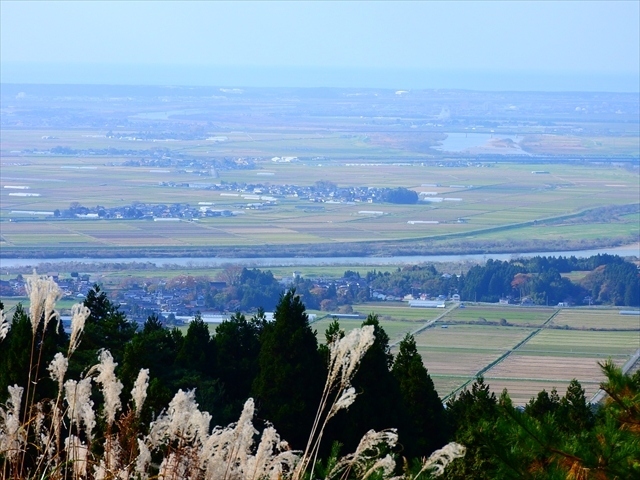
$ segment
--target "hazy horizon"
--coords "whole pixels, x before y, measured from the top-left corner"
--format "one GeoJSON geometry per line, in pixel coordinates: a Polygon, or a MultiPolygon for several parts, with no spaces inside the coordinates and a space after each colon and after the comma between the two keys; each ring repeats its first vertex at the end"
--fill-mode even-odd
{"type": "Polygon", "coordinates": [[[413,89],[417,90],[446,89],[489,91],[595,92],[634,93],[640,92],[640,76],[629,73],[555,72],[456,70],[441,70],[409,68],[342,68],[320,67],[219,67],[182,65],[70,64],[16,63],[4,63],[0,75],[0,84],[116,85],[149,86],[168,85],[202,87],[271,88],[346,88],[413,89]]]}
{"type": "Polygon", "coordinates": [[[640,4],[636,2],[524,2],[90,2],[20,2],[8,0],[0,3],[0,83],[27,83],[268,87],[319,87],[486,90],[491,91],[579,91],[640,92],[640,4]]]}

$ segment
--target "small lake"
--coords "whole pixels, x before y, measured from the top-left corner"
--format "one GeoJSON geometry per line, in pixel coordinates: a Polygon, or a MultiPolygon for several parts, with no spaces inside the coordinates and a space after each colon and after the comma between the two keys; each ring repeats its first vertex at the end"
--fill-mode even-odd
{"type": "Polygon", "coordinates": [[[260,268],[282,266],[322,266],[395,265],[414,264],[430,262],[457,262],[464,261],[483,262],[489,259],[500,260],[504,261],[519,257],[548,256],[559,256],[584,258],[599,254],[607,254],[625,256],[640,256],[640,244],[634,244],[620,247],[574,251],[485,254],[449,255],[400,256],[380,257],[275,257],[256,258],[212,257],[176,257],[144,258],[140,257],[132,258],[62,258],[40,259],[8,259],[0,258],[0,268],[23,267],[28,266],[37,268],[40,264],[47,263],[51,264],[55,263],[76,262],[102,264],[112,264],[151,263],[159,267],[173,265],[198,268],[209,267],[213,268],[228,265],[238,265],[260,268]]]}

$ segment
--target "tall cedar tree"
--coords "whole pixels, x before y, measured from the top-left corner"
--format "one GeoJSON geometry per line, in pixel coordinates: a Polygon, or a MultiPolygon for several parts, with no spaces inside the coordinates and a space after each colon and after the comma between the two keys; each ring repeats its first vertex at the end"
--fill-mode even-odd
{"type": "Polygon", "coordinates": [[[221,381],[217,378],[216,359],[216,345],[215,340],[211,338],[207,324],[203,320],[198,313],[189,324],[188,329],[176,358],[176,372],[179,377],[173,385],[173,390],[181,389],[186,390],[196,388],[196,400],[202,410],[210,412],[214,423],[220,423],[229,419],[226,411],[227,403],[224,398],[224,388],[221,381]]]}
{"type": "Polygon", "coordinates": [[[417,350],[415,339],[408,333],[399,344],[399,350],[392,368],[392,372],[399,385],[402,402],[402,411],[405,415],[400,436],[400,440],[404,447],[404,455],[410,458],[416,458],[429,455],[434,450],[443,446],[448,438],[444,408],[420,355],[417,350]]]}
{"type": "Polygon", "coordinates": [[[390,370],[393,360],[393,356],[390,352],[389,337],[379,323],[378,315],[370,314],[367,319],[363,322],[363,326],[372,325],[374,329],[374,343],[365,354],[362,359],[359,370],[354,376],[352,383],[358,395],[353,405],[346,411],[340,411],[328,426],[327,439],[327,446],[336,440],[344,445],[344,451],[354,451],[363,435],[370,429],[380,430],[388,428],[399,428],[403,416],[401,410],[402,406],[398,384],[390,370]]]}
{"type": "Polygon", "coordinates": [[[304,306],[294,290],[290,290],[282,295],[274,313],[274,321],[266,325],[260,340],[260,350],[258,358],[259,372],[253,384],[253,395],[257,401],[260,416],[273,422],[279,433],[290,442],[294,448],[303,448],[309,435],[318,405],[326,375],[326,370],[319,352],[315,332],[310,328],[304,306]]]}
{"type": "Polygon", "coordinates": [[[200,314],[196,314],[195,318],[190,322],[185,336],[177,356],[177,361],[180,366],[188,370],[194,370],[202,374],[212,375],[215,371],[215,344],[211,340],[208,326],[203,320],[200,314]]]}
{"type": "Polygon", "coordinates": [[[137,326],[126,318],[125,314],[119,311],[118,306],[111,302],[104,291],[102,291],[99,285],[95,284],[88,293],[83,303],[92,312],[86,321],[82,340],[78,348],[70,360],[69,369],[69,378],[78,378],[82,370],[96,363],[98,350],[103,349],[109,350],[118,364],[122,364],[125,346],[133,337],[137,326]]]}
{"type": "Polygon", "coordinates": [[[230,408],[230,415],[232,419],[238,417],[246,400],[251,394],[251,386],[259,371],[258,360],[260,349],[260,336],[265,324],[264,311],[259,310],[258,314],[249,320],[242,314],[238,312],[229,319],[218,325],[214,339],[216,344],[217,366],[217,375],[223,383],[227,402],[230,408]]]}

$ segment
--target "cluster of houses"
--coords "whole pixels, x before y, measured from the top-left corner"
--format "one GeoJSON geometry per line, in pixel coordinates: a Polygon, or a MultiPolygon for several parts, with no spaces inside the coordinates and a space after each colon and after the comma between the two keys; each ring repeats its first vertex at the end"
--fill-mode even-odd
{"type": "Polygon", "coordinates": [[[132,219],[161,221],[168,219],[178,220],[182,219],[189,220],[196,218],[222,216],[233,216],[240,212],[224,209],[218,209],[212,208],[212,203],[202,202],[197,205],[191,205],[186,203],[162,204],[153,204],[137,203],[129,205],[107,208],[99,205],[92,207],[72,204],[68,210],[57,210],[53,212],[54,217],[67,218],[100,219],[132,219]]]}
{"type": "Polygon", "coordinates": [[[387,192],[392,189],[387,188],[350,186],[340,187],[330,182],[318,182],[314,185],[306,186],[291,184],[280,185],[244,183],[240,182],[224,183],[160,182],[161,186],[202,189],[273,197],[272,201],[278,198],[295,198],[312,202],[323,203],[375,203],[382,202],[387,192]]]}
{"type": "MultiPolygon", "coordinates": [[[[389,188],[363,187],[339,187],[329,182],[322,182],[318,185],[312,186],[252,184],[244,183],[226,183],[222,184],[210,183],[160,182],[160,186],[211,190],[223,192],[219,195],[230,197],[225,200],[224,205],[231,208],[216,208],[214,202],[200,202],[196,205],[185,203],[161,204],[150,204],[138,202],[128,205],[107,208],[99,205],[88,207],[75,202],[67,209],[61,210],[57,209],[51,212],[32,212],[22,211],[13,213],[24,213],[50,215],[56,218],[102,219],[122,219],[164,221],[190,220],[209,217],[229,217],[238,215],[249,209],[261,209],[277,206],[279,198],[293,198],[321,204],[354,204],[358,202],[372,203],[381,202],[389,188]],[[228,200],[236,199],[232,197],[237,197],[238,202],[229,205],[228,200]]],[[[382,212],[363,210],[360,214],[382,214],[382,212]]],[[[325,207],[304,206],[303,208],[320,209],[325,207]]]]}
{"type": "MultiPolygon", "coordinates": [[[[70,276],[61,277],[58,272],[50,272],[45,275],[52,278],[59,286],[63,294],[64,298],[75,298],[82,301],[93,286],[89,274],[80,274],[73,271],[70,276]]],[[[0,280],[0,297],[22,297],[27,295],[25,278],[19,274],[14,278],[6,280],[0,280]]]]}
{"type": "MultiPolygon", "coordinates": [[[[167,281],[133,283],[124,288],[119,288],[108,293],[110,300],[119,305],[119,309],[131,320],[142,323],[152,314],[159,314],[165,317],[183,318],[192,317],[196,312],[208,312],[205,291],[221,291],[227,287],[226,282],[207,280],[205,286],[201,283],[204,279],[200,279],[198,285],[167,281]]],[[[313,288],[328,289],[335,290],[336,298],[344,296],[349,291],[363,291],[367,293],[366,298],[372,301],[388,301],[395,302],[406,301],[411,307],[422,308],[443,308],[446,300],[459,301],[460,297],[456,294],[449,298],[443,295],[433,297],[425,294],[415,297],[410,294],[399,296],[371,287],[365,278],[347,276],[339,279],[316,278],[307,280],[313,288]]],[[[63,291],[64,298],[82,301],[94,284],[89,274],[72,273],[63,277],[55,272],[46,274],[55,280],[63,291]]],[[[25,280],[22,275],[17,275],[14,279],[0,280],[0,297],[26,296],[25,280]]],[[[300,278],[300,272],[294,272],[293,276],[281,278],[280,283],[283,289],[293,286],[300,278]]]]}

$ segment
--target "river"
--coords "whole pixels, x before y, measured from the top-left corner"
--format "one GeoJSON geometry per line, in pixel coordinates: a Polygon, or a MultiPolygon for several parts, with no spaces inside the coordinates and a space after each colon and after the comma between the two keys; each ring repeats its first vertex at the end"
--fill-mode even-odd
{"type": "Polygon", "coordinates": [[[548,256],[559,256],[584,258],[599,254],[608,254],[624,256],[635,256],[640,257],[640,243],[626,246],[598,249],[571,251],[489,254],[402,256],[378,257],[292,257],[236,258],[214,257],[165,257],[155,258],[151,257],[119,258],[91,258],[9,259],[0,258],[0,268],[24,267],[28,266],[36,268],[41,264],[46,263],[50,264],[72,262],[107,264],[151,263],[159,267],[170,265],[198,268],[209,267],[217,267],[230,264],[251,267],[301,266],[318,266],[322,265],[341,266],[374,265],[395,265],[414,264],[430,262],[459,262],[464,261],[483,262],[489,259],[500,260],[504,261],[519,257],[548,256]]]}

